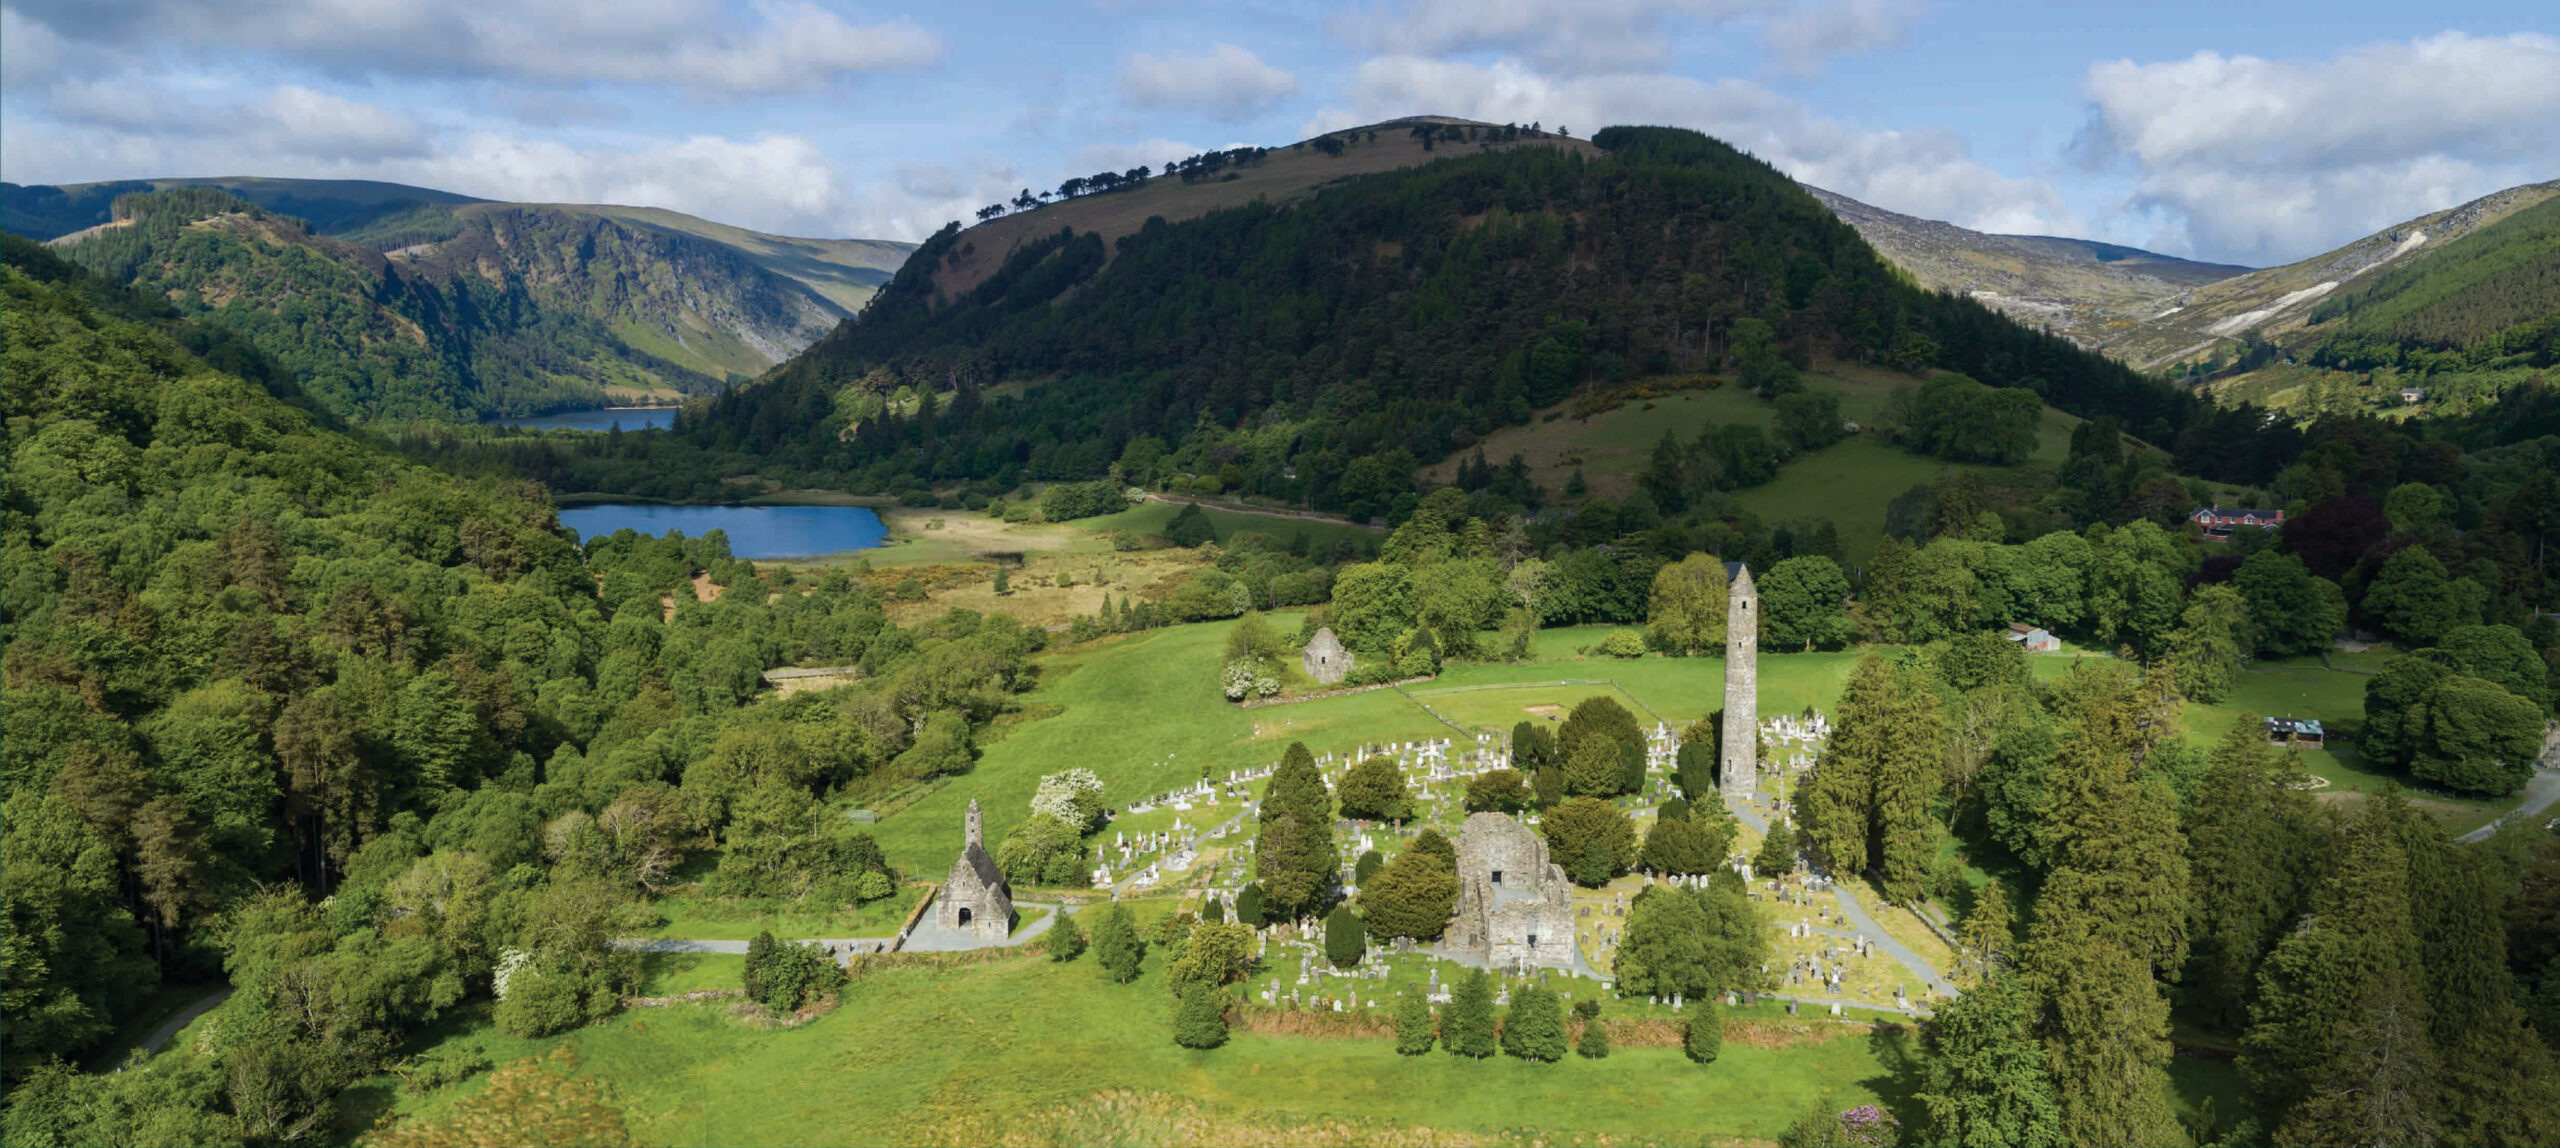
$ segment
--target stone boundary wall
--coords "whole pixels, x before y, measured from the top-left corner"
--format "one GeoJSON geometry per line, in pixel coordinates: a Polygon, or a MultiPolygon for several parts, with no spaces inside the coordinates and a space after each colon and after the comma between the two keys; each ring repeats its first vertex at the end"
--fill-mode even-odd
{"type": "Polygon", "coordinates": [[[744,996],[744,989],[719,989],[715,990],[701,990],[665,997],[622,997],[619,1002],[625,1008],[664,1007],[681,1003],[687,1003],[744,996]]]}
{"type": "Polygon", "coordinates": [[[1435,680],[1429,677],[1416,677],[1391,682],[1323,691],[1278,698],[1250,699],[1233,703],[1240,709],[1255,709],[1353,695],[1380,690],[1393,689],[1419,682],[1435,680]]]}
{"type": "Polygon", "coordinates": [[[900,951],[925,912],[930,908],[940,892],[940,885],[927,885],[925,894],[919,901],[888,946],[888,951],[893,953],[900,951]]]}

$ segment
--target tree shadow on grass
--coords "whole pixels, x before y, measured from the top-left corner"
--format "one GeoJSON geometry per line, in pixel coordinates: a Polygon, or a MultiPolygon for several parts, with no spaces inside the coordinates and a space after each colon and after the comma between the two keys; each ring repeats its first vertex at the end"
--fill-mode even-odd
{"type": "Polygon", "coordinates": [[[1925,1055],[1918,1027],[1914,1024],[1880,1022],[1874,1025],[1868,1038],[1875,1060],[1886,1069],[1884,1075],[1858,1081],[1877,1095],[1880,1105],[1904,1128],[1906,1135],[1916,1135],[1927,1126],[1926,1108],[1919,1097],[1927,1082],[1925,1055]]]}

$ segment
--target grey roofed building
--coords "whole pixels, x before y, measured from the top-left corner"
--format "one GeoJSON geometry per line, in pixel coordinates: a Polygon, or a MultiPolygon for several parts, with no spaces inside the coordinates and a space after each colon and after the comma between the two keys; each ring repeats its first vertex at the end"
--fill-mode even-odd
{"type": "Polygon", "coordinates": [[[1343,680],[1354,667],[1354,657],[1341,643],[1331,627],[1320,627],[1304,649],[1302,656],[1302,667],[1309,678],[1324,684],[1335,684],[1343,680]]]}
{"type": "Polygon", "coordinates": [[[1011,934],[1013,906],[1005,874],[983,846],[981,810],[973,798],[965,814],[965,845],[937,899],[936,925],[943,929],[964,932],[984,941],[1001,942],[1011,934]]]}

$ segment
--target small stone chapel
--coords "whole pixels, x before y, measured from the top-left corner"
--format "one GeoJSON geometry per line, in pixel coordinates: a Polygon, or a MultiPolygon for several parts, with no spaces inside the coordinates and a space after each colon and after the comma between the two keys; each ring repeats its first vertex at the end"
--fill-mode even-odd
{"type": "Polygon", "coordinates": [[[1304,649],[1302,655],[1302,668],[1311,679],[1324,684],[1338,684],[1354,667],[1354,657],[1341,643],[1331,627],[1319,627],[1304,649]]]}
{"type": "Polygon", "coordinates": [[[978,802],[972,799],[965,813],[965,846],[937,898],[936,921],[938,928],[966,933],[982,941],[1001,943],[1010,935],[1013,919],[1013,905],[1006,877],[983,845],[982,819],[978,802]]]}

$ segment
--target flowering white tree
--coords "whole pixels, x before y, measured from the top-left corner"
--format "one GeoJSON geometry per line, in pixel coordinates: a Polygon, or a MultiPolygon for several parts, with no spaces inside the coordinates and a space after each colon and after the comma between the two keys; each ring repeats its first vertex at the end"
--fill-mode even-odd
{"type": "Polygon", "coordinates": [[[1102,811],[1103,782],[1089,769],[1076,768],[1042,777],[1030,805],[1033,812],[1054,817],[1082,832],[1090,829],[1098,820],[1102,811]]]}

